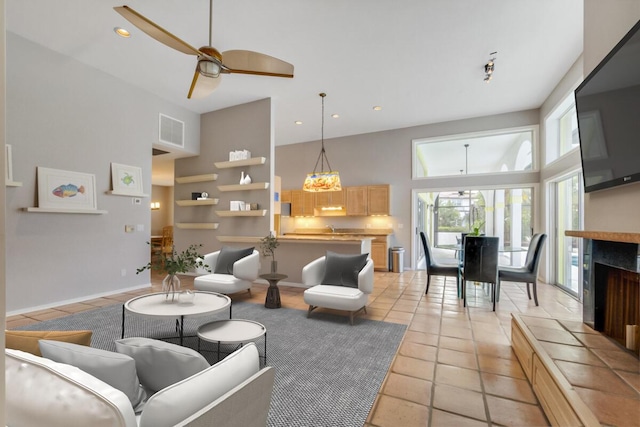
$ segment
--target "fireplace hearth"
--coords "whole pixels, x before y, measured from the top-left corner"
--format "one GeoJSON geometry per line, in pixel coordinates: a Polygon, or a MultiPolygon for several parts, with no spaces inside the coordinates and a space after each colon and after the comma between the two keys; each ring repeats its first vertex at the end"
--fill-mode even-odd
{"type": "Polygon", "coordinates": [[[639,346],[638,327],[632,328],[640,324],[640,233],[617,233],[569,231],[565,235],[584,238],[583,277],[583,322],[620,343],[623,347],[633,343],[632,351],[639,355],[639,346]]]}

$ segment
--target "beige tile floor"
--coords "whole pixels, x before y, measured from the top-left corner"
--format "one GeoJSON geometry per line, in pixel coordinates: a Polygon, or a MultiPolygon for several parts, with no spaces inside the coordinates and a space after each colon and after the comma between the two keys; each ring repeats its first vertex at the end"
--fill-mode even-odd
{"type": "MultiPolygon", "coordinates": [[[[433,276],[428,296],[424,294],[427,274],[423,271],[406,271],[402,273],[376,272],[374,290],[369,299],[366,318],[409,325],[365,425],[366,427],[457,426],[547,426],[548,422],[510,346],[511,312],[528,316],[563,319],[581,324],[582,305],[576,300],[554,287],[542,283],[538,285],[539,308],[529,301],[523,284],[503,283],[500,301],[495,312],[491,312],[491,306],[481,287],[468,284],[468,307],[464,308],[457,296],[455,280],[433,276]]],[[[148,293],[149,288],[7,318],[7,328],[13,328],[110,304],[121,303],[136,295],[148,293]]],[[[283,307],[306,310],[301,288],[280,286],[283,307]]],[[[264,303],[267,286],[256,284],[250,293],[233,294],[233,299],[264,303]]],[[[160,276],[153,275],[153,291],[160,290],[160,276]]],[[[183,287],[192,288],[192,277],[182,276],[183,287]]]]}

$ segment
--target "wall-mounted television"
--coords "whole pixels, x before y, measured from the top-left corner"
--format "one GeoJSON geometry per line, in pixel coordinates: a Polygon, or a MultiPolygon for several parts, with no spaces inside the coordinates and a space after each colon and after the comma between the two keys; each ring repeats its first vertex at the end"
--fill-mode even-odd
{"type": "Polygon", "coordinates": [[[575,95],[585,193],[639,181],[640,181],[640,20],[624,37],[575,90],[575,95]]]}

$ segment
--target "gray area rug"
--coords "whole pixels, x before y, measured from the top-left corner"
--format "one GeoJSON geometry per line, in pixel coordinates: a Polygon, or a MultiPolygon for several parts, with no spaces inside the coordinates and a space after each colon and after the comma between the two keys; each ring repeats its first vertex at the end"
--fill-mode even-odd
{"type": "MultiPolygon", "coordinates": [[[[267,364],[275,368],[275,383],[269,418],[269,426],[362,426],[374,402],[377,393],[404,334],[406,327],[402,325],[356,318],[354,326],[350,325],[346,316],[337,316],[316,311],[309,320],[305,311],[285,308],[267,309],[258,304],[241,302],[233,304],[233,319],[252,319],[267,327],[267,364]]],[[[88,329],[93,331],[92,346],[115,351],[114,340],[121,337],[122,305],[113,305],[19,328],[23,330],[65,330],[88,329]]],[[[166,337],[175,335],[175,320],[166,320],[127,315],[125,336],[166,337]]],[[[228,310],[217,315],[185,320],[185,335],[194,335],[199,325],[210,321],[229,318],[228,310]]],[[[184,346],[197,348],[197,338],[191,337],[184,339],[184,346]]],[[[203,351],[210,363],[216,363],[216,351],[203,351]]],[[[262,356],[264,350],[264,337],[255,342],[262,356]]],[[[202,343],[202,349],[214,349],[214,344],[202,343]]],[[[223,350],[229,352],[234,350],[223,346],[223,350]]]]}

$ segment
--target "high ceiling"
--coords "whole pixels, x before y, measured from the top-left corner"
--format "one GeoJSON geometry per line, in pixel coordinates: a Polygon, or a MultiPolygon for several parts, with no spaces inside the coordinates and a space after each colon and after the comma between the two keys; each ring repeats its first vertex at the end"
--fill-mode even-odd
{"type": "Polygon", "coordinates": [[[193,111],[202,113],[268,97],[274,98],[276,145],[282,145],[320,139],[321,92],[326,92],[326,114],[339,113],[340,118],[325,121],[325,138],[372,132],[539,107],[582,51],[583,0],[291,0],[214,0],[212,45],[219,50],[244,49],[266,53],[294,64],[296,76],[292,79],[243,75],[225,75],[218,89],[206,99],[190,100],[186,98],[195,65],[195,58],[166,47],[138,30],[112,9],[124,3],[197,48],[208,44],[209,0],[127,0],[123,3],[101,0],[6,0],[6,26],[9,31],[95,67],[193,111]],[[493,82],[485,85],[483,67],[493,51],[497,51],[493,82]],[[118,38],[112,29],[119,25],[133,32],[130,39],[118,38]],[[381,111],[372,110],[375,105],[383,106],[381,111]]]}

